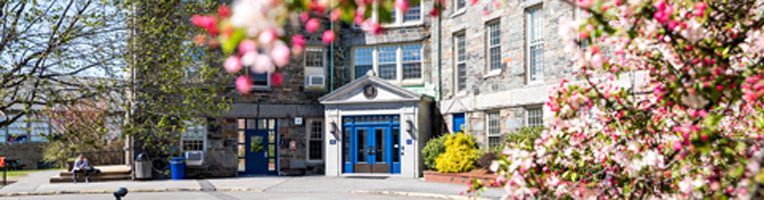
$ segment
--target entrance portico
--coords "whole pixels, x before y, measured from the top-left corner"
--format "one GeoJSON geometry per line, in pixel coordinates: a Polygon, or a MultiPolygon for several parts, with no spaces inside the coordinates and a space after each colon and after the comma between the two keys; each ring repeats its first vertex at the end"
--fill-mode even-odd
{"type": "Polygon", "coordinates": [[[369,74],[352,82],[321,98],[320,102],[324,105],[325,113],[325,175],[330,176],[339,176],[345,174],[399,174],[403,177],[419,178],[423,167],[423,160],[420,156],[420,152],[430,135],[431,128],[430,115],[430,106],[432,99],[392,84],[369,74]]]}

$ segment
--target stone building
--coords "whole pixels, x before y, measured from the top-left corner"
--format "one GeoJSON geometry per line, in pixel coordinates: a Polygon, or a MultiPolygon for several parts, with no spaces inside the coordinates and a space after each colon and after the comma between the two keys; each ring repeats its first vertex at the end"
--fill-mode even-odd
{"type": "Polygon", "coordinates": [[[392,23],[384,24],[386,31],[380,35],[368,34],[354,25],[339,23],[331,25],[339,29],[337,39],[331,46],[322,44],[317,34],[309,37],[308,47],[303,55],[295,59],[283,70],[284,80],[281,86],[272,86],[268,74],[252,75],[256,88],[251,95],[236,97],[232,109],[221,118],[212,120],[220,125],[189,130],[197,132],[183,139],[183,149],[205,152],[205,163],[190,171],[213,176],[229,176],[259,174],[296,174],[310,173],[338,176],[377,173],[408,177],[420,177],[423,170],[423,160],[419,155],[427,140],[439,134],[463,131],[476,135],[482,147],[498,145],[506,133],[524,126],[542,126],[549,113],[544,106],[549,90],[562,79],[571,77],[570,61],[563,52],[559,31],[561,18],[575,18],[576,10],[569,2],[557,0],[529,0],[507,1],[499,8],[485,1],[472,6],[467,0],[449,0],[449,7],[438,17],[428,17],[433,5],[430,0],[413,6],[406,12],[395,12],[392,23]]]}
{"type": "Polygon", "coordinates": [[[576,10],[570,2],[555,0],[529,0],[507,1],[498,9],[489,1],[482,1],[474,6],[463,0],[452,0],[453,2],[443,13],[438,27],[430,30],[442,36],[436,45],[440,47],[441,95],[439,107],[449,131],[454,132],[464,131],[475,135],[483,147],[499,145],[503,139],[503,135],[520,127],[529,126],[542,126],[551,113],[544,106],[551,88],[556,85],[564,78],[571,78],[571,73],[569,56],[565,55],[559,32],[561,19],[574,17],[576,10]]]}

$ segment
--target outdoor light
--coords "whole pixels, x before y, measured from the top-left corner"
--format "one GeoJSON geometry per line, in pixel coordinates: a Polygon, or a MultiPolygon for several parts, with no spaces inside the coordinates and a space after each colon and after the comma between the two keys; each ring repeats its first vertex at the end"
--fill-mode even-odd
{"type": "Polygon", "coordinates": [[[330,131],[335,137],[336,138],[339,140],[340,140],[340,137],[338,135],[338,130],[337,123],[334,121],[333,120],[330,124],[330,131]]]}
{"type": "Polygon", "coordinates": [[[128,190],[124,187],[119,187],[113,194],[116,200],[121,200],[121,198],[126,196],[128,192],[128,190]]]}

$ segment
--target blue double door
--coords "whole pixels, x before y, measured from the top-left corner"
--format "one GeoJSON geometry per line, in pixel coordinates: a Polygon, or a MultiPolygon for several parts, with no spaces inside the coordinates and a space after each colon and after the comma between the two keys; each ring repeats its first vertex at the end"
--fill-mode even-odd
{"type": "Polygon", "coordinates": [[[400,160],[402,147],[400,144],[400,126],[397,121],[393,121],[394,117],[384,116],[376,116],[376,118],[366,118],[373,119],[377,121],[362,120],[345,122],[345,144],[343,160],[345,161],[344,172],[349,173],[400,173],[400,160]]]}

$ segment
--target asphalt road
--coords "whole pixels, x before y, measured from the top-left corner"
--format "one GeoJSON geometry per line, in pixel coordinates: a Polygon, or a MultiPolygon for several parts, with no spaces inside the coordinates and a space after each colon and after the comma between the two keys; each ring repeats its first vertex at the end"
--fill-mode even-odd
{"type": "MultiPolygon", "coordinates": [[[[429,198],[398,196],[393,196],[366,194],[338,193],[324,193],[308,192],[302,193],[288,192],[284,193],[278,192],[154,192],[150,193],[130,193],[122,200],[148,200],[152,199],[163,200],[170,200],[174,199],[183,200],[239,200],[262,199],[306,200],[335,199],[384,200],[398,200],[421,199],[427,199],[429,198]]],[[[45,200],[49,199],[64,200],[68,199],[77,200],[104,200],[115,199],[111,194],[65,194],[67,195],[45,196],[34,196],[12,197],[0,198],[0,200],[45,200]]]]}

